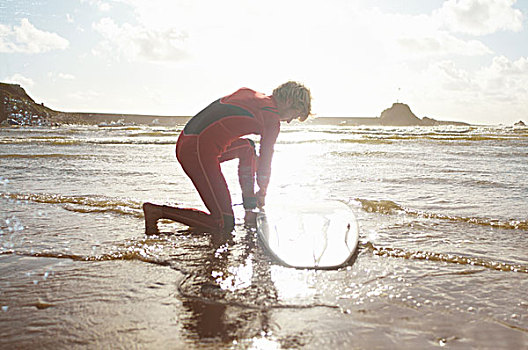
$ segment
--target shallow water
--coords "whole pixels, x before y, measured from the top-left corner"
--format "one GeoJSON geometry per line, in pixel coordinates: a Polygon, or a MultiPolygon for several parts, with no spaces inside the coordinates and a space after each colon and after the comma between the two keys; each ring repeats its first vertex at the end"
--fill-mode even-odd
{"type": "MultiPolygon", "coordinates": [[[[86,348],[365,348],[528,348],[528,183],[528,129],[504,127],[441,127],[417,128],[314,126],[284,126],[276,146],[267,206],[276,202],[315,201],[332,198],[349,204],[360,223],[360,252],[351,266],[335,271],[294,270],[277,265],[261,249],[252,230],[242,227],[242,206],[235,205],[238,225],[230,237],[181,232],[185,227],[168,221],[160,224],[163,234],[152,237],[144,236],[141,204],[145,201],[203,207],[191,184],[175,160],[174,145],[181,128],[145,127],[102,128],[83,126],[52,128],[0,128],[0,348],[86,348]]],[[[241,203],[234,162],[223,165],[235,204],[241,203]]]]}

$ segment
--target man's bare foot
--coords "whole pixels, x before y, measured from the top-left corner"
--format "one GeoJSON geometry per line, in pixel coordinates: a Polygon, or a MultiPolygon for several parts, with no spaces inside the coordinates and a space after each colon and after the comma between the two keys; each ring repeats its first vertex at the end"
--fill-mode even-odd
{"type": "Polygon", "coordinates": [[[245,213],[244,221],[244,225],[247,227],[256,227],[256,219],[257,213],[253,211],[249,210],[246,210],[245,213]]]}
{"type": "Polygon", "coordinates": [[[145,234],[149,235],[160,234],[157,226],[157,222],[162,216],[162,207],[151,203],[143,203],[143,209],[145,220],[145,234]]]}

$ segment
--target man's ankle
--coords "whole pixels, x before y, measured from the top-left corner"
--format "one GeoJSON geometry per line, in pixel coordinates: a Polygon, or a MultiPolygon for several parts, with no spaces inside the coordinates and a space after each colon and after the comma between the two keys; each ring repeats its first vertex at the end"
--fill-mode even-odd
{"type": "Polygon", "coordinates": [[[151,203],[144,203],[142,207],[143,208],[145,223],[145,234],[158,234],[159,232],[157,225],[157,221],[162,215],[162,211],[160,207],[155,205],[151,203]]]}

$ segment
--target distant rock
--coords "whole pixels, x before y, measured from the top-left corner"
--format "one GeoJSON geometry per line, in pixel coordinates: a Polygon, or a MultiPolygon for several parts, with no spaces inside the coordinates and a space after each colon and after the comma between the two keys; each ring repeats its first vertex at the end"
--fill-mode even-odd
{"type": "Polygon", "coordinates": [[[422,120],[420,119],[413,113],[408,105],[401,103],[393,103],[392,107],[386,109],[381,113],[380,118],[380,125],[401,126],[411,126],[422,125],[422,120]]]}
{"type": "Polygon", "coordinates": [[[513,125],[515,126],[519,126],[523,127],[527,125],[521,120],[517,122],[513,125]]]}
{"type": "Polygon", "coordinates": [[[432,118],[426,117],[422,119],[419,118],[413,113],[408,105],[403,103],[395,103],[389,108],[384,110],[381,114],[379,118],[379,124],[387,126],[427,126],[450,125],[456,125],[460,126],[469,124],[463,122],[445,121],[439,121],[432,118]]]}

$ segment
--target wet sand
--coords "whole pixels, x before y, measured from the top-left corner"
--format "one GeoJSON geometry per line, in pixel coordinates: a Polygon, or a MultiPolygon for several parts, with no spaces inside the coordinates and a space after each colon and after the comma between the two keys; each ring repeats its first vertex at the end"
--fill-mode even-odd
{"type": "Polygon", "coordinates": [[[11,255],[5,255],[0,258],[3,274],[0,280],[2,287],[2,303],[10,306],[0,313],[1,334],[0,347],[5,349],[110,348],[170,349],[199,348],[221,349],[237,348],[290,349],[294,348],[315,349],[329,348],[348,349],[378,349],[399,348],[416,349],[444,347],[455,349],[472,348],[478,338],[479,348],[496,349],[503,348],[520,349],[526,346],[527,335],[513,328],[489,319],[476,319],[455,311],[436,312],[402,303],[386,302],[379,300],[347,310],[336,306],[316,306],[306,307],[268,306],[252,307],[224,304],[219,300],[213,303],[205,299],[184,297],[178,291],[185,275],[170,268],[139,261],[111,261],[89,262],[11,255]]]}

